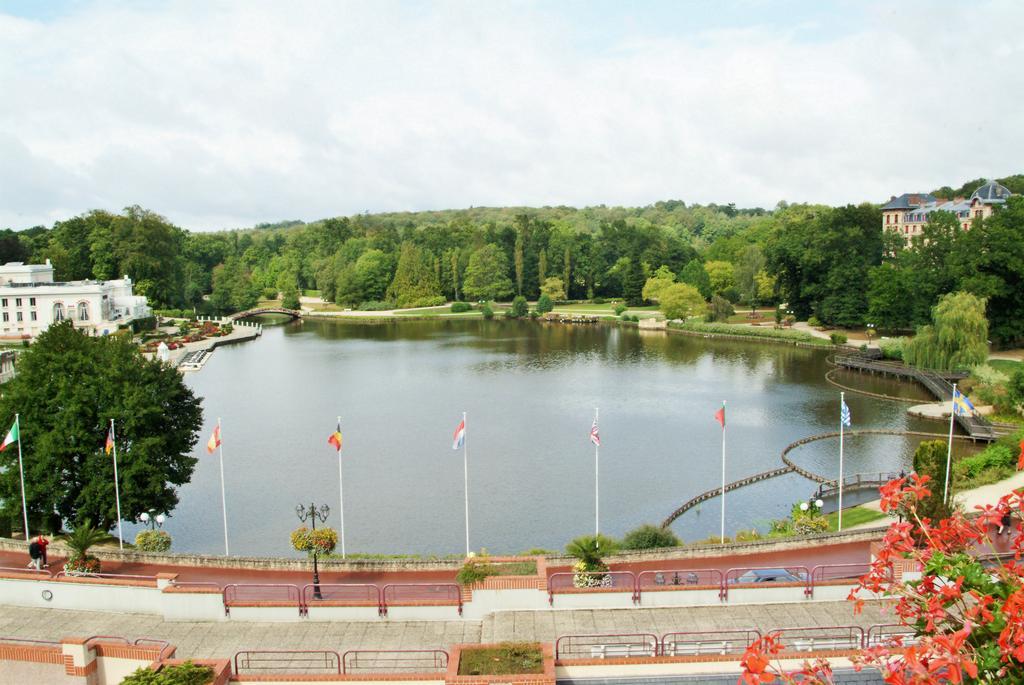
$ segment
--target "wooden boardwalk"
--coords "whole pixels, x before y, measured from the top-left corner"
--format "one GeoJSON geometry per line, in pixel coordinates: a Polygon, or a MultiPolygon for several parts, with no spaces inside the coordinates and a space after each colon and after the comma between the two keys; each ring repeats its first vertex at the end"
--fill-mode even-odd
{"type": "MultiPolygon", "coordinates": [[[[837,367],[875,374],[891,375],[916,381],[923,386],[941,402],[952,402],[953,390],[951,380],[963,379],[967,374],[940,374],[936,372],[854,355],[836,356],[835,363],[837,367]]],[[[992,441],[999,437],[991,423],[979,415],[962,415],[956,414],[955,418],[957,422],[970,438],[977,440],[992,441]]]]}
{"type": "MultiPolygon", "coordinates": [[[[728,492],[765,480],[790,473],[796,473],[819,484],[819,493],[828,494],[837,489],[837,479],[831,479],[803,468],[790,459],[789,453],[798,447],[821,440],[839,438],[839,432],[835,431],[811,436],[792,442],[783,449],[780,456],[784,466],[776,469],[755,474],[727,484],[724,489],[728,492]]],[[[883,429],[846,430],[844,434],[847,438],[862,435],[883,435],[946,439],[947,435],[943,433],[937,433],[883,429]]],[[[674,511],[662,522],[661,527],[666,528],[687,511],[697,505],[720,495],[722,489],[720,486],[704,492],[690,499],[674,511]]],[[[892,479],[880,480],[886,475],[890,475],[893,479],[897,474],[881,474],[876,473],[870,474],[851,474],[844,477],[844,489],[880,485],[892,479]]],[[[974,440],[971,436],[953,435],[955,440],[974,440]]]]}

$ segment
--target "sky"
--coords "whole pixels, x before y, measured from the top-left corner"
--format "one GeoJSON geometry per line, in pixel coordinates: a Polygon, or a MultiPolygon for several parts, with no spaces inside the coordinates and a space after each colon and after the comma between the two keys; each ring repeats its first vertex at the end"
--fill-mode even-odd
{"type": "Polygon", "coordinates": [[[1018,0],[861,2],[783,0],[623,2],[609,0],[420,2],[92,0],[0,0],[0,226],[20,229],[65,219],[92,209],[117,210],[136,203],[194,231],[369,212],[430,210],[476,206],[615,205],[640,206],[667,199],[773,207],[780,201],[835,204],[884,201],[895,194],[1024,172],[1024,4],[1018,0]]]}

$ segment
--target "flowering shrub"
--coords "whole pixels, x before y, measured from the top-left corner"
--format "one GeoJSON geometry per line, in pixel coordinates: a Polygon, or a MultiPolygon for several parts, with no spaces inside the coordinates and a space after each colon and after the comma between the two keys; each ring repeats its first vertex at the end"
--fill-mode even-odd
{"type": "Polygon", "coordinates": [[[580,588],[602,587],[610,583],[612,577],[601,573],[608,570],[607,566],[601,563],[600,567],[588,566],[584,561],[579,561],[574,564],[573,569],[574,574],[573,581],[573,587],[580,588]]]}
{"type": "Polygon", "coordinates": [[[291,544],[296,551],[305,552],[309,554],[329,554],[336,548],[338,541],[338,534],[334,529],[328,527],[312,530],[303,525],[291,533],[291,544]]]}
{"type": "MultiPolygon", "coordinates": [[[[985,563],[977,556],[997,550],[995,529],[1005,523],[1011,512],[1019,519],[1024,510],[1024,488],[1003,496],[997,506],[978,507],[978,516],[970,518],[955,510],[950,517],[936,522],[918,514],[918,504],[931,494],[928,476],[913,475],[890,482],[881,488],[883,511],[904,511],[909,519],[890,525],[870,569],[850,595],[856,613],[863,607],[863,593],[879,594],[894,600],[894,615],[918,637],[907,647],[896,637],[889,643],[872,646],[853,659],[856,668],[871,667],[879,669],[885,682],[897,685],[937,685],[941,683],[1024,683],[1024,567],[1018,563],[1024,550],[1024,525],[1018,522],[1007,526],[1012,559],[985,563]],[[922,569],[919,580],[895,579],[896,563],[915,560],[922,569]]],[[[773,662],[782,650],[775,636],[770,634],[752,644],[743,657],[741,681],[746,684],[775,682],[779,678],[783,683],[824,684],[835,682],[827,661],[804,662],[803,668],[789,673],[773,662]]],[[[1024,446],[1018,467],[1024,466],[1024,446]]]]}
{"type": "Polygon", "coordinates": [[[172,542],[172,538],[167,532],[160,530],[144,530],[137,534],[135,540],[135,546],[139,551],[148,552],[165,552],[170,549],[172,542]]]}
{"type": "Polygon", "coordinates": [[[84,556],[77,556],[73,557],[66,562],[63,570],[70,575],[90,573],[98,573],[101,567],[100,562],[96,557],[89,555],[84,556]]]}

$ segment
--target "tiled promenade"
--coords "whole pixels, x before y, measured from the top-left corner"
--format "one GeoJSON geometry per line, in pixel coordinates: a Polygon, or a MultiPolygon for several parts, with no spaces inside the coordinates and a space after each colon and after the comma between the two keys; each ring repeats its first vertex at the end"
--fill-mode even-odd
{"type": "Polygon", "coordinates": [[[165,639],[177,646],[179,658],[228,658],[243,649],[299,649],[343,651],[353,649],[444,649],[453,643],[512,640],[553,641],[559,634],[618,633],[691,631],[751,627],[764,630],[802,626],[868,625],[892,622],[891,616],[881,614],[879,603],[868,603],[859,617],[853,615],[851,602],[810,602],[803,604],[779,604],[718,607],[500,612],[479,621],[420,621],[318,622],[304,621],[269,623],[242,622],[206,623],[167,622],[149,615],[0,607],[0,636],[55,640],[72,636],[113,635],[131,638],[146,637],[165,639]]]}

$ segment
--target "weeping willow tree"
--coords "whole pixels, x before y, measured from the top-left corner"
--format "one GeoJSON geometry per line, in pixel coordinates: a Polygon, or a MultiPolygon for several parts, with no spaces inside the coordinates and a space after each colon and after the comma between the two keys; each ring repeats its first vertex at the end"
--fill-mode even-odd
{"type": "Polygon", "coordinates": [[[903,358],[906,363],[914,366],[942,371],[963,370],[984,363],[988,356],[988,322],[985,315],[986,300],[967,292],[957,292],[942,296],[932,311],[932,324],[920,327],[915,337],[904,346],[903,358]]]}

